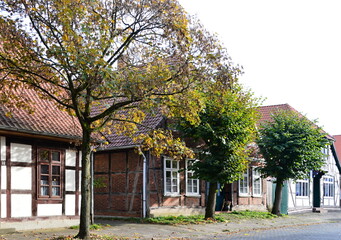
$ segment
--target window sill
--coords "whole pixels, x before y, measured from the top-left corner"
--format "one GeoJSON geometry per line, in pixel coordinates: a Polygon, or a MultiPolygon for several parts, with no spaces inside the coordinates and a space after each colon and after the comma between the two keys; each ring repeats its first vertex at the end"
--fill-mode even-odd
{"type": "Polygon", "coordinates": [[[262,198],[262,195],[252,195],[253,198],[262,198]]]}
{"type": "Polygon", "coordinates": [[[187,194],[184,196],[188,197],[199,198],[201,198],[201,195],[199,194],[187,194]]]}
{"type": "Polygon", "coordinates": [[[63,203],[63,199],[61,198],[38,198],[37,201],[38,204],[58,204],[63,203]]]}
{"type": "Polygon", "coordinates": [[[164,194],[165,197],[181,197],[181,195],[179,194],[164,194]]]}

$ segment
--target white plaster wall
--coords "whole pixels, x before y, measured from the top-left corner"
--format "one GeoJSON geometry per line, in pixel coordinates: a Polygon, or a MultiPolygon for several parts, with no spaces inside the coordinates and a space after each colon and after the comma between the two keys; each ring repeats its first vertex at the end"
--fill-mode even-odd
{"type": "Polygon", "coordinates": [[[65,170],[65,187],[66,191],[74,191],[76,190],[76,186],[75,182],[76,174],[75,176],[76,171],[74,170],[65,170]]]}
{"type": "Polygon", "coordinates": [[[296,182],[292,180],[289,181],[289,194],[288,198],[289,198],[288,204],[288,208],[291,209],[295,209],[304,207],[308,207],[312,206],[312,181],[310,178],[309,183],[309,195],[307,196],[296,196],[296,182]]]}
{"type": "Polygon", "coordinates": [[[78,213],[80,216],[81,212],[81,194],[79,194],[79,200],[78,207],[79,205],[78,213]]]}
{"type": "Polygon", "coordinates": [[[82,178],[82,171],[79,171],[79,191],[81,192],[82,178]]]}
{"type": "Polygon", "coordinates": [[[7,167],[5,166],[1,166],[1,189],[3,190],[7,189],[7,167]]]}
{"type": "Polygon", "coordinates": [[[340,204],[340,193],[341,195],[340,190],[340,174],[338,173],[335,178],[335,186],[334,184],[335,197],[334,195],[336,206],[338,206],[339,208],[340,204]]]}
{"type": "Polygon", "coordinates": [[[1,218],[6,218],[7,216],[7,195],[5,194],[1,194],[1,218]]]}
{"type": "Polygon", "coordinates": [[[309,197],[296,197],[296,207],[310,207],[311,205],[309,199],[309,197]]]}
{"type": "Polygon", "coordinates": [[[38,204],[37,209],[37,215],[40,216],[57,216],[62,215],[62,204],[38,204]]]}
{"type": "Polygon", "coordinates": [[[6,159],[6,138],[2,136],[0,138],[0,145],[1,157],[0,157],[2,161],[5,161],[6,159]]]}
{"type": "Polygon", "coordinates": [[[290,180],[288,185],[289,189],[288,204],[288,208],[291,209],[289,208],[294,208],[296,204],[295,197],[295,193],[296,187],[295,189],[295,184],[294,182],[290,180]]]}
{"type": "Polygon", "coordinates": [[[26,163],[32,162],[32,149],[31,145],[12,143],[11,144],[10,150],[11,156],[11,161],[14,162],[28,162],[26,163]]]}
{"type": "Polygon", "coordinates": [[[76,151],[72,150],[66,150],[66,158],[65,162],[66,160],[65,165],[68,166],[76,166],[76,151]]]}
{"type": "Polygon", "coordinates": [[[336,203],[334,198],[330,197],[324,197],[323,200],[322,206],[336,206],[336,203]]]}
{"type": "Polygon", "coordinates": [[[30,194],[12,194],[11,197],[11,216],[14,217],[30,217],[32,214],[32,195],[30,194]]]}
{"type": "Polygon", "coordinates": [[[82,153],[83,152],[79,151],[79,165],[81,168],[82,164],[82,153]]]}
{"type": "Polygon", "coordinates": [[[326,163],[323,168],[323,169],[327,171],[326,177],[327,176],[329,176],[334,178],[334,197],[324,197],[323,194],[323,179],[322,177],[320,182],[321,196],[321,205],[324,206],[331,206],[335,207],[340,206],[340,175],[337,167],[336,164],[334,156],[333,157],[332,152],[330,149],[329,153],[329,157],[327,159],[326,163]]]}
{"type": "Polygon", "coordinates": [[[30,167],[11,167],[11,187],[12,189],[21,190],[31,190],[32,188],[32,168],[30,167]]]}
{"type": "Polygon", "coordinates": [[[73,215],[71,216],[75,215],[75,195],[72,195],[69,194],[65,195],[65,215],[69,215],[67,216],[73,215]]]}

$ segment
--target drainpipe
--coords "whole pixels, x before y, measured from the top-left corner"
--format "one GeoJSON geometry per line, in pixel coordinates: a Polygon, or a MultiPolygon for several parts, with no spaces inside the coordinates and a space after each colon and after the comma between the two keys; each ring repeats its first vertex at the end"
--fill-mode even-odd
{"type": "Polygon", "coordinates": [[[94,186],[93,188],[94,182],[94,168],[93,155],[93,151],[91,151],[90,156],[90,169],[91,173],[90,190],[91,194],[90,207],[91,205],[90,214],[90,220],[91,224],[94,224],[94,186]]]}
{"type": "Polygon", "coordinates": [[[234,188],[233,190],[234,186],[232,182],[231,185],[231,203],[228,209],[230,211],[232,211],[233,205],[234,207],[234,201],[233,203],[234,199],[234,195],[233,197],[234,193],[234,188]]]}
{"type": "Polygon", "coordinates": [[[146,191],[147,191],[147,159],[144,153],[140,150],[140,152],[143,158],[143,187],[142,200],[142,204],[143,218],[146,218],[147,214],[147,198],[146,194],[147,195],[146,191]]]}

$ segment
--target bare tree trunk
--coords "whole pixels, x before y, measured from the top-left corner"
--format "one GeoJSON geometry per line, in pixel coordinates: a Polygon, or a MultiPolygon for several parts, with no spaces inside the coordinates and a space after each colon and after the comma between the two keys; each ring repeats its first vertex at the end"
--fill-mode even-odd
{"type": "Polygon", "coordinates": [[[88,129],[83,128],[83,136],[81,148],[82,154],[82,171],[81,194],[81,204],[80,223],[79,232],[76,237],[82,239],[90,239],[90,230],[89,232],[90,224],[91,200],[91,165],[90,160],[91,154],[90,141],[91,131],[87,130],[88,129]]]}
{"type": "Polygon", "coordinates": [[[215,214],[216,198],[217,186],[218,186],[217,182],[213,183],[210,183],[209,190],[208,199],[206,204],[205,215],[205,219],[211,218],[215,218],[215,214]]]}
{"type": "Polygon", "coordinates": [[[277,180],[275,192],[275,199],[272,211],[272,214],[275,214],[279,216],[281,215],[280,208],[282,195],[283,181],[284,180],[278,179],[277,180]]]}

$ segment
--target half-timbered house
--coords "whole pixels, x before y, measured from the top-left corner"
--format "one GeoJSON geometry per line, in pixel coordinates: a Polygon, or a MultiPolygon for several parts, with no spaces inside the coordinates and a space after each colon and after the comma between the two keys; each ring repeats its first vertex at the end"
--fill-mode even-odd
{"type": "MultiPolygon", "coordinates": [[[[191,178],[192,172],[183,169],[194,160],[175,160],[166,156],[158,157],[154,156],[147,151],[140,155],[137,150],[139,145],[126,136],[111,134],[113,135],[106,136],[109,142],[104,148],[98,149],[94,155],[94,175],[95,179],[94,198],[95,216],[125,216],[138,217],[168,215],[186,215],[203,213],[205,204],[205,182],[191,178]]],[[[148,115],[142,124],[146,127],[140,128],[140,133],[149,131],[151,129],[162,128],[166,128],[166,120],[160,115],[148,115]]]]}
{"type": "MultiPolygon", "coordinates": [[[[305,179],[295,181],[289,180],[285,182],[282,194],[282,204],[281,209],[282,213],[286,214],[290,212],[306,210],[314,210],[324,208],[331,208],[340,207],[340,164],[336,153],[334,143],[322,150],[325,154],[325,164],[322,168],[310,172],[305,179]]],[[[250,163],[248,168],[243,174],[239,181],[230,184],[226,184],[218,194],[216,211],[226,210],[262,210],[271,209],[274,199],[275,183],[275,179],[270,178],[263,179],[257,169],[259,165],[263,164],[263,159],[256,155],[250,157],[250,163]]],[[[278,104],[280,105],[263,106],[258,109],[260,116],[258,125],[272,120],[272,114],[279,110],[284,111],[291,111],[298,112],[288,104],[278,104]]],[[[331,136],[327,135],[332,143],[336,140],[331,136]]]]}
{"type": "Polygon", "coordinates": [[[1,160],[0,173],[0,187],[1,191],[0,204],[0,228],[32,229],[73,225],[78,224],[79,220],[80,200],[80,176],[81,172],[80,155],[76,145],[80,140],[81,132],[75,120],[67,113],[59,110],[51,101],[40,99],[33,90],[26,89],[19,94],[24,95],[33,113],[14,107],[10,108],[0,105],[0,156],[1,160]]]}

